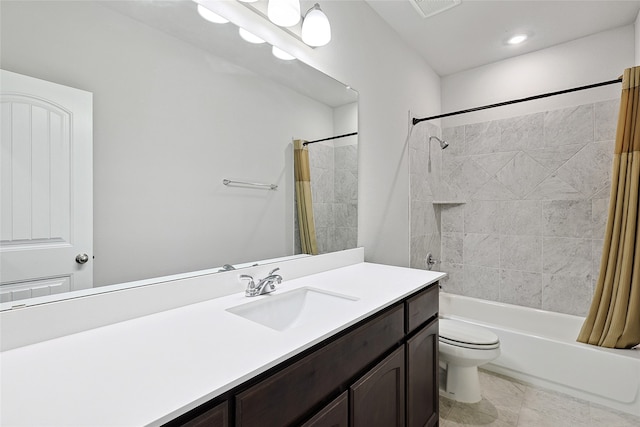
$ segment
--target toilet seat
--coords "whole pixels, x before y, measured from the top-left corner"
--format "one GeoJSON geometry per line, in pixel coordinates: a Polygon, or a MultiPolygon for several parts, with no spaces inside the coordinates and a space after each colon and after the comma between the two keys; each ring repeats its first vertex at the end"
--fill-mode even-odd
{"type": "Polygon", "coordinates": [[[440,318],[439,321],[439,341],[451,345],[458,347],[481,350],[489,350],[499,348],[500,344],[498,336],[492,332],[484,328],[461,322],[449,319],[440,318]]]}

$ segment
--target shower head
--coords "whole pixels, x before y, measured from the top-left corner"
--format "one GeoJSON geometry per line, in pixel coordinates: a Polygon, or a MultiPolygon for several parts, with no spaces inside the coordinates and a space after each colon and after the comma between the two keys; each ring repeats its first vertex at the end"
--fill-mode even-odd
{"type": "Polygon", "coordinates": [[[448,147],[449,145],[449,143],[435,136],[432,136],[429,138],[429,142],[434,139],[439,142],[441,149],[444,149],[448,147]]]}

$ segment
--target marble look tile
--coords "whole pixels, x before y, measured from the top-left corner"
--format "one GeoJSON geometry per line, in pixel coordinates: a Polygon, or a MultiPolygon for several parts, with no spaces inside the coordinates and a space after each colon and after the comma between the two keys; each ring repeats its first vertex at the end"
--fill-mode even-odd
{"type": "Polygon", "coordinates": [[[610,182],[611,176],[613,153],[613,142],[598,142],[587,145],[556,171],[556,176],[584,194],[588,198],[590,198],[603,188],[603,183],[610,182]]]}
{"type": "Polygon", "coordinates": [[[310,168],[333,169],[334,167],[334,150],[332,146],[321,143],[315,144],[309,150],[309,162],[310,168]]]}
{"type": "Polygon", "coordinates": [[[412,236],[426,235],[426,230],[427,226],[426,221],[426,215],[427,203],[423,202],[413,201],[411,203],[411,215],[410,232],[412,236]]]}
{"type": "Polygon", "coordinates": [[[427,172],[428,162],[428,154],[426,150],[422,149],[409,149],[409,161],[410,173],[419,174],[424,174],[427,172]]]}
{"type": "Polygon", "coordinates": [[[335,177],[334,200],[337,202],[353,202],[357,203],[358,197],[358,180],[356,175],[349,171],[335,170],[335,177]]]}
{"type": "Polygon", "coordinates": [[[614,100],[598,102],[594,104],[595,128],[595,141],[611,141],[615,140],[620,106],[620,102],[619,98],[614,100]]]}
{"type": "Polygon", "coordinates": [[[469,426],[476,425],[499,427],[516,426],[517,420],[517,413],[503,409],[502,411],[486,400],[483,400],[476,404],[468,404],[455,402],[450,411],[444,419],[443,427],[448,426],[469,426]],[[483,409],[482,411],[478,410],[479,407],[483,409]]]}
{"type": "Polygon", "coordinates": [[[585,144],[594,141],[594,123],[593,104],[584,105],[546,112],[544,119],[544,146],[553,146],[571,144],[585,144]]]}
{"type": "Polygon", "coordinates": [[[450,232],[464,232],[464,205],[443,205],[441,208],[441,233],[450,232]]]}
{"type": "Polygon", "coordinates": [[[442,233],[441,238],[441,242],[442,248],[441,252],[442,262],[448,263],[463,264],[463,233],[442,233]]]}
{"type": "Polygon", "coordinates": [[[543,273],[554,275],[571,276],[587,280],[591,278],[591,251],[591,239],[560,238],[550,237],[543,237],[543,273]]]}
{"type": "Polygon", "coordinates": [[[516,151],[512,151],[508,152],[503,152],[487,154],[475,155],[469,157],[473,160],[490,175],[494,175],[496,173],[506,165],[509,161],[513,159],[518,152],[516,151]]]}
{"type": "Polygon", "coordinates": [[[316,227],[334,227],[334,207],[332,203],[313,203],[313,214],[314,220],[316,227]]]}
{"type": "Polygon", "coordinates": [[[526,153],[543,166],[552,171],[554,171],[575,155],[578,151],[584,147],[584,144],[567,144],[569,145],[552,146],[548,147],[527,149],[526,153]]]}
{"type": "Polygon", "coordinates": [[[498,206],[498,221],[500,234],[511,235],[542,235],[542,202],[531,200],[515,200],[500,202],[498,206]]]}
{"type": "Polygon", "coordinates": [[[592,207],[592,237],[595,239],[603,239],[605,234],[607,223],[608,218],[609,202],[609,198],[603,199],[591,199],[592,207]]]}
{"type": "Polygon", "coordinates": [[[485,234],[465,233],[463,243],[463,258],[466,265],[480,266],[498,268],[500,264],[500,236],[496,234],[485,234]]]}
{"type": "Polygon", "coordinates": [[[587,198],[586,196],[576,189],[571,186],[567,183],[559,178],[555,174],[548,177],[529,193],[524,198],[528,200],[574,200],[587,198]]]}
{"type": "Polygon", "coordinates": [[[455,186],[461,190],[465,198],[469,197],[484,185],[491,177],[478,165],[470,158],[464,162],[464,164],[450,173],[447,180],[449,184],[455,186]]]}
{"type": "MultiPolygon", "coordinates": [[[[436,259],[441,260],[441,234],[437,233],[426,234],[426,251],[431,253],[436,259]]],[[[437,270],[437,268],[434,269],[437,270]]]]}
{"type": "Polygon", "coordinates": [[[311,176],[311,186],[313,202],[316,203],[332,203],[334,200],[334,177],[333,170],[313,168],[310,170],[311,176]]]}
{"type": "Polygon", "coordinates": [[[435,267],[435,270],[444,272],[449,275],[440,281],[443,291],[445,292],[462,295],[464,292],[463,288],[464,276],[463,264],[454,264],[443,262],[440,265],[435,267]]]}
{"type": "Polygon", "coordinates": [[[592,202],[589,200],[555,200],[542,202],[543,232],[543,236],[560,237],[592,238],[592,202]]]}
{"type": "Polygon", "coordinates": [[[357,203],[335,203],[333,208],[334,212],[334,223],[336,227],[350,227],[354,228],[357,227],[357,203]]]}
{"type": "Polygon", "coordinates": [[[520,407],[527,387],[526,385],[521,383],[516,380],[481,368],[479,371],[479,379],[483,396],[485,396],[490,400],[494,400],[498,398],[504,398],[511,397],[514,399],[509,406],[520,407]]]}
{"type": "Polygon", "coordinates": [[[543,419],[551,418],[560,421],[566,421],[567,425],[561,422],[554,425],[559,426],[579,425],[583,426],[589,424],[589,404],[586,402],[561,393],[531,387],[527,387],[524,395],[523,404],[523,409],[528,408],[536,411],[543,416],[543,419]],[[575,424],[577,422],[582,424],[575,424]]]}
{"type": "Polygon", "coordinates": [[[410,267],[418,269],[426,269],[425,260],[427,251],[426,250],[426,235],[421,235],[417,236],[412,234],[410,241],[410,267]]]}
{"type": "Polygon", "coordinates": [[[600,427],[604,426],[609,427],[636,427],[640,425],[640,417],[639,417],[624,413],[592,403],[590,403],[590,414],[591,422],[590,427],[600,427]]]}
{"type": "Polygon", "coordinates": [[[467,144],[465,138],[465,126],[456,126],[458,127],[446,128],[442,129],[442,138],[449,143],[449,147],[442,153],[444,154],[449,154],[455,156],[468,155],[467,144]]]}
{"type": "Polygon", "coordinates": [[[519,152],[511,161],[496,174],[497,180],[516,195],[522,197],[529,193],[542,181],[549,176],[550,172],[529,156],[523,152],[519,152]]]}
{"type": "Polygon", "coordinates": [[[581,316],[585,316],[588,312],[592,300],[593,284],[590,277],[586,278],[555,275],[550,275],[544,274],[543,279],[542,302],[542,309],[547,310],[581,316]]]}
{"type": "Polygon", "coordinates": [[[534,272],[540,272],[542,265],[542,238],[537,236],[502,235],[500,238],[500,257],[499,264],[502,268],[514,270],[534,272]]]}
{"type": "Polygon", "coordinates": [[[410,176],[410,199],[418,201],[426,201],[431,195],[431,190],[426,178],[423,174],[411,173],[410,176]]]}
{"type": "Polygon", "coordinates": [[[508,200],[512,200],[517,198],[515,194],[510,190],[508,189],[494,177],[491,177],[481,188],[471,195],[471,200],[491,200],[495,201],[508,200]]]}
{"type": "Polygon", "coordinates": [[[500,302],[541,309],[542,307],[542,273],[527,272],[502,269],[500,279],[500,302]]]}
{"type": "Polygon", "coordinates": [[[491,121],[465,125],[465,139],[467,146],[468,154],[484,154],[493,152],[502,151],[500,145],[500,128],[497,121],[491,121]]]}
{"type": "Polygon", "coordinates": [[[463,268],[464,274],[463,293],[467,296],[494,301],[497,301],[499,297],[499,270],[495,268],[490,268],[465,264],[463,268]]]}
{"type": "Polygon", "coordinates": [[[333,251],[338,251],[357,247],[357,228],[353,227],[335,227],[334,241],[333,251]]]}
{"type": "Polygon", "coordinates": [[[541,146],[543,142],[544,113],[537,113],[528,115],[511,118],[498,121],[501,132],[501,149],[505,151],[510,150],[524,150],[541,146]]]}
{"type": "Polygon", "coordinates": [[[471,201],[464,205],[464,231],[471,233],[484,233],[489,234],[498,232],[498,202],[494,201],[471,201]]]}
{"type": "Polygon", "coordinates": [[[604,182],[601,188],[597,193],[593,195],[592,199],[609,199],[611,194],[611,180],[604,182]]]}
{"type": "Polygon", "coordinates": [[[334,168],[337,170],[344,170],[352,172],[357,174],[358,166],[358,161],[357,157],[358,153],[357,149],[358,145],[350,145],[346,146],[336,147],[334,150],[334,168]]]}
{"type": "Polygon", "coordinates": [[[446,417],[455,402],[455,401],[452,400],[445,397],[441,395],[439,398],[439,415],[441,419],[446,417]]]}

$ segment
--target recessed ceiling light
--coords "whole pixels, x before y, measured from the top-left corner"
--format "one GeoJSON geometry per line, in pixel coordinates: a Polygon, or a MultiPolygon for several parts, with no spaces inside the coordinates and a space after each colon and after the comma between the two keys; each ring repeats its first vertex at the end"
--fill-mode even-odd
{"type": "Polygon", "coordinates": [[[525,41],[528,37],[526,34],[519,34],[512,36],[507,42],[508,44],[513,45],[519,44],[525,41]]]}

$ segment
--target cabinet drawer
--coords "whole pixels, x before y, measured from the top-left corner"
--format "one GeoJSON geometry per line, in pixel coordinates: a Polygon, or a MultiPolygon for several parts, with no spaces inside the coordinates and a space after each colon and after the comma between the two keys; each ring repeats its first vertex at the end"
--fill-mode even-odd
{"type": "Polygon", "coordinates": [[[439,288],[437,282],[411,298],[410,298],[405,302],[406,306],[406,330],[408,334],[413,330],[438,314],[439,306],[439,288]]]}
{"type": "Polygon", "coordinates": [[[306,416],[323,400],[353,379],[356,375],[404,338],[404,313],[403,306],[399,305],[328,344],[236,396],[236,421],[238,426],[273,426],[282,427],[299,421],[302,417],[306,416]]]}
{"type": "Polygon", "coordinates": [[[301,427],[325,427],[329,426],[334,427],[349,427],[349,415],[348,394],[345,390],[341,395],[320,411],[310,420],[302,425],[301,427]]]}

